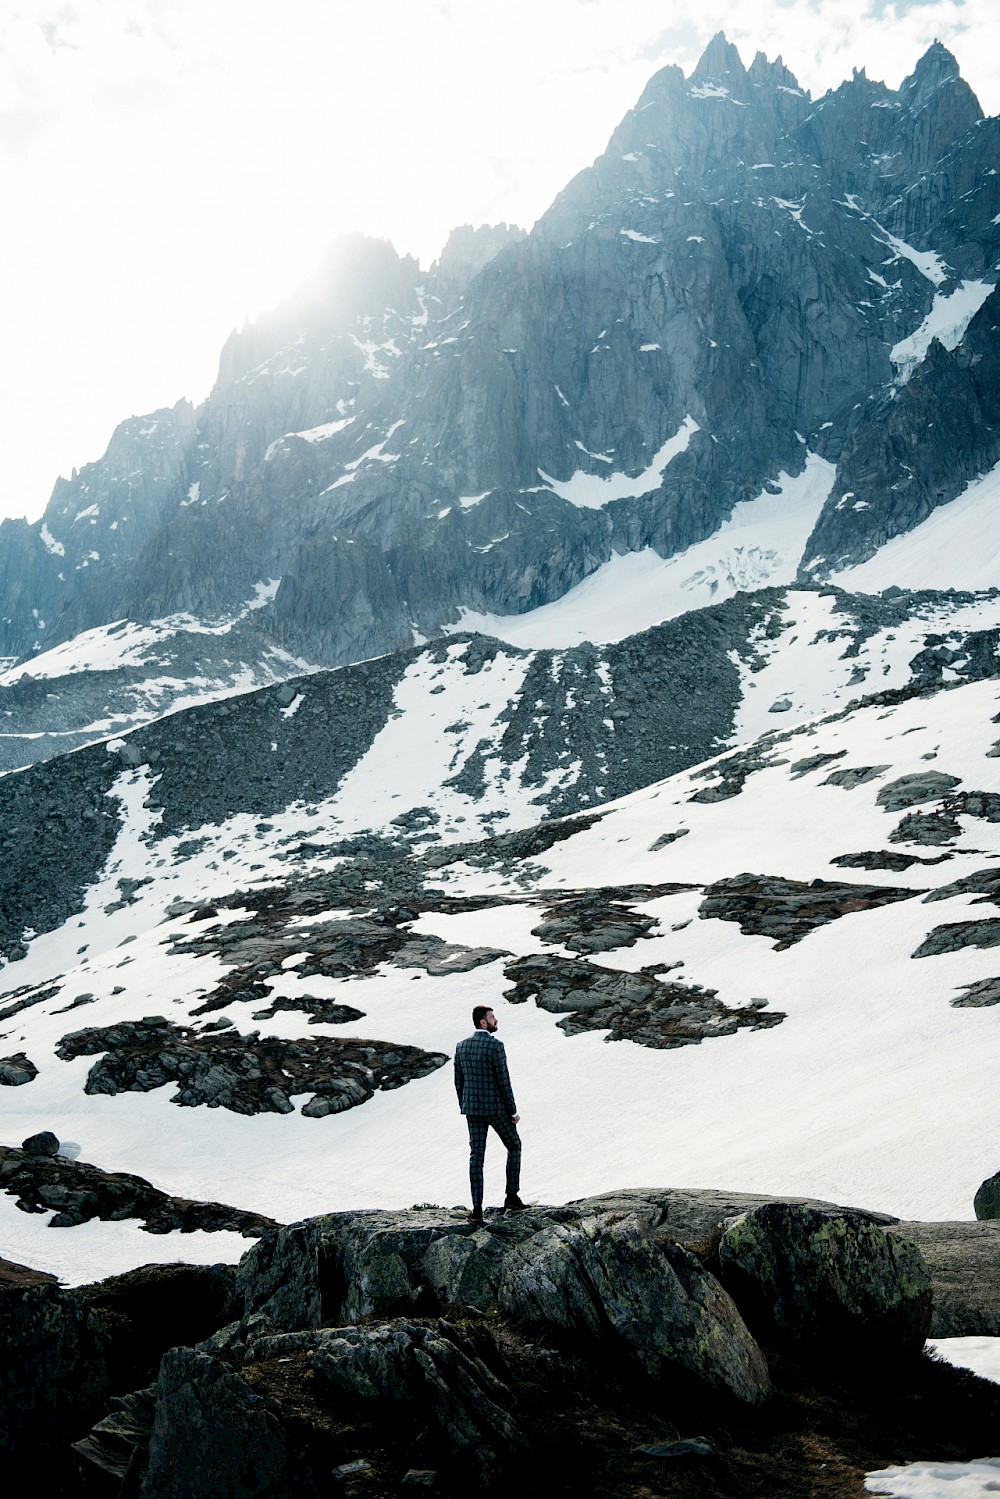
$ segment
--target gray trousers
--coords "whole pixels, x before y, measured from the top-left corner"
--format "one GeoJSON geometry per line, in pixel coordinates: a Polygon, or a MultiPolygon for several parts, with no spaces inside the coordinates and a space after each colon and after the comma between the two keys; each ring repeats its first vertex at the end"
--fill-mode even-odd
{"type": "Polygon", "coordinates": [[[507,1149],[506,1194],[508,1198],[516,1196],[519,1190],[521,1155],[521,1142],[517,1129],[510,1116],[467,1116],[470,1144],[470,1182],[473,1208],[482,1208],[484,1186],[483,1169],[488,1131],[492,1126],[507,1149]]]}

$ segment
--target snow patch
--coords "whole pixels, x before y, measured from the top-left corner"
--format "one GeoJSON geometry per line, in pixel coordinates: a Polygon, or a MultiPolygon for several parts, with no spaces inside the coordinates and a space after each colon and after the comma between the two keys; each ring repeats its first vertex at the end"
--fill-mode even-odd
{"type": "Polygon", "coordinates": [[[547,487],[560,497],[580,508],[599,509],[610,502],[626,498],[643,496],[659,488],[668,464],[687,448],[691,438],[701,428],[691,415],[687,415],[676,433],[664,443],[646,470],[634,478],[624,474],[594,475],[579,471],[566,481],[556,480],[539,468],[538,472],[547,487]]]}
{"type": "Polygon", "coordinates": [[[45,521],[41,523],[39,534],[45,548],[50,554],[60,556],[65,556],[65,547],[53,537],[45,521]]]}
{"type": "Polygon", "coordinates": [[[896,344],[890,351],[890,358],[897,368],[897,383],[905,384],[919,364],[924,360],[932,340],[936,338],[949,350],[955,349],[961,342],[970,323],[994,289],[994,283],[977,280],[965,280],[951,294],[936,293],[930,310],[916,330],[896,344]]]}

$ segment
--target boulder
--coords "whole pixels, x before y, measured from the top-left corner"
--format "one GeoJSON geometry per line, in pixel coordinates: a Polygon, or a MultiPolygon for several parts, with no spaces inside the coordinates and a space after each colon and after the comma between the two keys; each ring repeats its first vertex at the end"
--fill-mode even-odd
{"type": "Polygon", "coordinates": [[[977,1220],[989,1220],[1000,1219],[1000,1171],[983,1182],[975,1194],[974,1203],[974,1209],[977,1220]]]}
{"type": "Polygon", "coordinates": [[[969,1336],[1000,1336],[1000,1221],[900,1222],[894,1231],[911,1242],[921,1253],[932,1278],[933,1306],[929,1335],[934,1338],[969,1336]]]}
{"type": "Polygon", "coordinates": [[[0,1059],[0,1085],[9,1086],[22,1086],[34,1080],[39,1070],[24,1053],[20,1052],[0,1059]]]}
{"type": "Polygon", "coordinates": [[[281,1495],[283,1499],[311,1499],[316,1490],[298,1463],[280,1420],[265,1400],[256,1395],[244,1379],[217,1358],[198,1350],[180,1347],[165,1353],[157,1379],[155,1413],[149,1438],[148,1467],[139,1489],[140,1499],[254,1499],[281,1495]]]}
{"type": "Polygon", "coordinates": [[[443,1321],[428,1326],[399,1320],[382,1326],[337,1328],[319,1343],[312,1361],[317,1374],[342,1395],[364,1400],[411,1402],[428,1415],[446,1451],[462,1454],[483,1481],[487,1481],[499,1462],[524,1446],[522,1437],[509,1411],[513,1402],[509,1391],[455,1328],[443,1321]]]}
{"type": "Polygon", "coordinates": [[[718,1246],[722,1277],[752,1327],[788,1340],[819,1358],[871,1344],[888,1354],[918,1354],[929,1329],[932,1303],[931,1277],[917,1247],[859,1210],[811,1208],[776,1202],[758,1207],[740,1216],[726,1230],[718,1246]]]}
{"type": "Polygon", "coordinates": [[[23,1140],[21,1148],[27,1155],[38,1156],[57,1156],[59,1149],[59,1139],[53,1132],[45,1130],[32,1135],[23,1140]]]}
{"type": "Polygon", "coordinates": [[[505,1255],[509,1245],[505,1240],[484,1228],[468,1236],[449,1234],[436,1239],[428,1248],[421,1261],[420,1271],[442,1309],[458,1306],[472,1307],[485,1313],[496,1303],[505,1255]]]}
{"type": "MultiPolygon", "coordinates": [[[[574,1201],[567,1205],[580,1218],[610,1212],[639,1216],[649,1227],[667,1230],[671,1237],[687,1245],[697,1245],[727,1220],[767,1203],[778,1202],[824,1209],[836,1209],[836,1205],[821,1200],[799,1197],[778,1197],[757,1193],[727,1192],[719,1189],[651,1188],[622,1189],[574,1201]]],[[[892,1215],[869,1213],[870,1218],[887,1226],[896,1224],[898,1220],[892,1215]]]]}
{"type": "Polygon", "coordinates": [[[512,1417],[513,1396],[494,1370],[502,1361],[492,1336],[483,1328],[470,1338],[444,1319],[416,1322],[403,1318],[375,1324],[306,1330],[247,1339],[246,1362],[266,1374],[266,1368],[306,1362],[308,1380],[314,1376],[325,1388],[319,1399],[335,1409],[367,1406],[410,1411],[417,1417],[417,1429],[428,1428],[420,1442],[430,1441],[443,1465],[456,1465],[486,1485],[500,1464],[525,1447],[523,1437],[512,1417]]]}
{"type": "Polygon", "coordinates": [[[549,1226],[508,1254],[499,1290],[499,1306],[509,1316],[538,1326],[563,1330],[615,1351],[656,1381],[680,1373],[692,1374],[712,1388],[724,1389],[750,1405],[760,1403],[771,1390],[767,1363],[726,1291],[689,1251],[670,1239],[656,1237],[635,1217],[620,1218],[613,1214],[587,1219],[577,1227],[549,1226]]]}
{"type": "Polygon", "coordinates": [[[365,1318],[432,1313],[460,1303],[485,1309],[494,1303],[500,1263],[508,1248],[537,1232],[542,1223],[580,1218],[572,1208],[544,1208],[514,1215],[488,1214],[485,1230],[468,1223],[464,1211],[434,1208],[405,1211],[370,1211],[329,1214],[267,1233],[242,1260],[236,1276],[246,1315],[262,1313],[285,1331],[351,1322],[365,1318]]]}

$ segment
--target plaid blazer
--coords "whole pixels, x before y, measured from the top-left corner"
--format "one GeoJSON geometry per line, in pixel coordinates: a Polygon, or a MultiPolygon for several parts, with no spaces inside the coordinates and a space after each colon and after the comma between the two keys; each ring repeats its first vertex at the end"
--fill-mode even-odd
{"type": "Polygon", "coordinates": [[[462,1114],[485,1117],[513,1116],[517,1111],[508,1072],[504,1045],[487,1031],[478,1028],[471,1036],[461,1041],[456,1048],[454,1063],[455,1085],[462,1114]]]}

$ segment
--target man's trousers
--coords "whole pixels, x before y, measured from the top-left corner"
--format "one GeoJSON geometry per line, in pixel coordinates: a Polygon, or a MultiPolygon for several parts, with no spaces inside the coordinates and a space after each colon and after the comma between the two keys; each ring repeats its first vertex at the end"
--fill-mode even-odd
{"type": "Polygon", "coordinates": [[[508,1199],[518,1195],[520,1179],[521,1151],[521,1140],[511,1116],[467,1116],[467,1118],[470,1143],[470,1182],[473,1208],[481,1209],[484,1189],[483,1168],[488,1130],[492,1127],[497,1133],[507,1150],[506,1185],[506,1195],[508,1199]]]}

